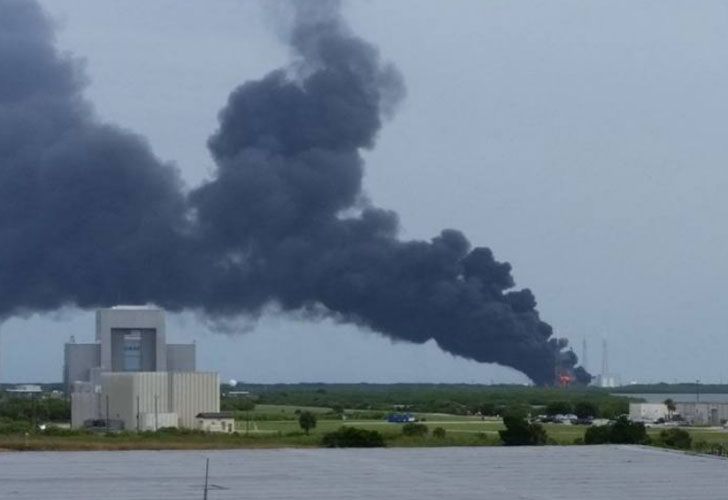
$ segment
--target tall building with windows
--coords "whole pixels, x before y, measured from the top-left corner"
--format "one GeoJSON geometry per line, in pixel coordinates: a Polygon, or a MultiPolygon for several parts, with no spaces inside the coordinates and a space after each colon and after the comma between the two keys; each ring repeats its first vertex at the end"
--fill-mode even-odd
{"type": "Polygon", "coordinates": [[[72,427],[81,427],[90,421],[99,420],[121,422],[124,428],[131,430],[146,430],[172,426],[193,427],[195,415],[201,412],[219,412],[219,376],[215,373],[195,372],[195,344],[166,344],[165,311],[151,306],[117,306],[96,312],[96,334],[94,343],[77,343],[73,340],[65,345],[64,368],[64,382],[72,402],[72,427]]]}
{"type": "Polygon", "coordinates": [[[72,341],[65,345],[64,378],[66,389],[70,394],[74,382],[97,382],[99,374],[103,372],[195,372],[195,344],[166,344],[165,311],[151,306],[117,306],[106,309],[101,309],[96,312],[96,335],[94,343],[83,344],[72,341]]]}

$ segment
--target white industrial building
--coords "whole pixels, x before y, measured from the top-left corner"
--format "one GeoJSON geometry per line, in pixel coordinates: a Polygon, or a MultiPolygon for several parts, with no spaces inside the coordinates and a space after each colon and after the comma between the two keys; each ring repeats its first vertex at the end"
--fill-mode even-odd
{"type": "Polygon", "coordinates": [[[235,432],[235,425],[234,414],[231,412],[205,412],[197,414],[196,418],[196,429],[208,432],[214,432],[231,433],[235,432]]]}
{"type": "Polygon", "coordinates": [[[220,412],[219,377],[217,373],[195,372],[195,344],[166,344],[164,310],[148,306],[119,306],[111,308],[98,310],[96,314],[96,342],[87,344],[71,342],[65,345],[64,382],[70,394],[72,405],[72,427],[79,428],[94,422],[113,422],[127,430],[156,430],[163,427],[197,428],[197,414],[220,412]]]}
{"type": "MultiPolygon", "coordinates": [[[[728,403],[716,402],[675,402],[675,409],[673,413],[673,418],[691,425],[702,425],[719,426],[728,422],[728,403]]],[[[666,405],[662,403],[630,403],[629,410],[629,416],[631,421],[654,422],[660,419],[668,420],[668,410],[666,405]]]]}
{"type": "Polygon", "coordinates": [[[636,422],[655,422],[660,419],[666,419],[668,415],[667,405],[661,403],[630,403],[629,408],[629,419],[636,422]]]}

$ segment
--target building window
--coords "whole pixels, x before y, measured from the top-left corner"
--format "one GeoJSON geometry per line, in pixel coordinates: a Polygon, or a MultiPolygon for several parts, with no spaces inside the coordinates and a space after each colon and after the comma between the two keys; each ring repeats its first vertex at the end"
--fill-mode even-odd
{"type": "Polygon", "coordinates": [[[125,333],[123,339],[123,367],[124,371],[141,371],[142,367],[141,354],[141,332],[137,330],[133,330],[128,333],[125,333]]]}

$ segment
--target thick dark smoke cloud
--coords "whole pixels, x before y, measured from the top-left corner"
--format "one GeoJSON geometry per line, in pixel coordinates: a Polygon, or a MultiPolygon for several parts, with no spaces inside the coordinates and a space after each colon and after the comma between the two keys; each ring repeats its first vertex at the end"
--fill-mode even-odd
{"type": "MultiPolygon", "coordinates": [[[[535,298],[529,290],[515,290],[510,265],[496,261],[490,249],[472,246],[461,232],[449,229],[428,241],[400,241],[396,214],[370,205],[362,193],[363,163],[360,150],[373,147],[384,117],[405,93],[398,71],[381,61],[377,50],[348,31],[335,2],[303,2],[294,9],[289,39],[295,63],[235,89],[220,114],[220,127],[208,141],[217,169],[214,178],[187,193],[174,167],[157,159],[140,136],[100,122],[82,96],[83,80],[77,63],[58,54],[54,47],[53,30],[36,3],[25,0],[0,0],[0,317],[67,306],[93,307],[118,303],[154,302],[172,310],[193,309],[215,317],[258,314],[265,306],[326,316],[369,328],[397,340],[421,343],[434,339],[442,349],[466,358],[514,367],[538,383],[552,383],[556,369],[573,371],[577,358],[538,316],[535,298]]],[[[578,367],[575,373],[585,380],[589,376],[578,367]]]]}
{"type": "Polygon", "coordinates": [[[131,133],[99,122],[81,95],[84,83],[77,63],[59,55],[54,48],[53,30],[34,1],[2,0],[0,4],[0,314],[7,315],[29,310],[50,310],[69,303],[85,307],[164,295],[175,287],[176,275],[169,272],[170,244],[178,236],[185,208],[185,200],[176,170],[156,159],[143,139],[131,133]]]}

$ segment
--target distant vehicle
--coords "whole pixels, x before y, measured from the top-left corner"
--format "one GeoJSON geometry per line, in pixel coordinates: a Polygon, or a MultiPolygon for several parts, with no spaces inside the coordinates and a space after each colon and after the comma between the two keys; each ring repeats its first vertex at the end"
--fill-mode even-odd
{"type": "Polygon", "coordinates": [[[392,413],[387,416],[387,421],[391,423],[408,423],[415,422],[416,418],[412,414],[408,413],[392,413]]]}

